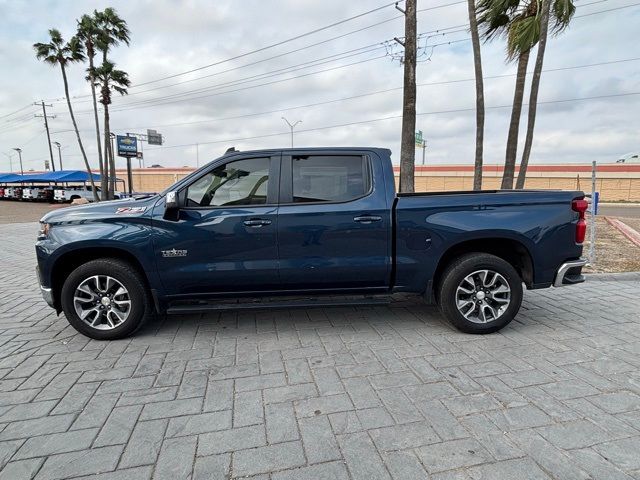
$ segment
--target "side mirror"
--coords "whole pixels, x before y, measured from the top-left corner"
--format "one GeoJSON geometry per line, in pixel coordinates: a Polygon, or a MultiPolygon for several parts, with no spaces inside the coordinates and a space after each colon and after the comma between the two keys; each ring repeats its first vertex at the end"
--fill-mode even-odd
{"type": "Polygon", "coordinates": [[[177,193],[176,191],[170,191],[166,194],[165,201],[165,207],[167,210],[172,209],[178,208],[178,204],[177,193]]]}
{"type": "Polygon", "coordinates": [[[178,195],[176,191],[168,191],[165,197],[165,207],[164,218],[167,220],[177,220],[179,212],[179,208],[178,195]]]}

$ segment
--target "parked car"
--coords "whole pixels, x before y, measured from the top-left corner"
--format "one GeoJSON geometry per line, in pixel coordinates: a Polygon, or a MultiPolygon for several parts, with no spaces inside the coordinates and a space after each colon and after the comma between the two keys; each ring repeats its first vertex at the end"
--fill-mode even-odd
{"type": "Polygon", "coordinates": [[[41,201],[49,202],[53,202],[54,191],[54,187],[45,187],[43,188],[39,188],[37,194],[36,200],[41,201]]]}
{"type": "Polygon", "coordinates": [[[22,194],[22,200],[30,200],[32,201],[40,199],[45,195],[45,187],[25,186],[27,187],[23,187],[22,194]]]}
{"type": "Polygon", "coordinates": [[[14,200],[18,200],[22,198],[22,187],[9,187],[5,192],[5,194],[6,198],[14,200]]]}
{"type": "MultiPolygon", "coordinates": [[[[64,203],[72,202],[74,199],[83,198],[90,202],[94,202],[94,196],[93,191],[91,186],[83,187],[85,186],[75,186],[73,187],[66,187],[54,190],[54,201],[64,203]]],[[[96,187],[97,191],[100,192],[100,188],[96,187]]]]}
{"type": "Polygon", "coordinates": [[[0,186],[0,199],[3,199],[5,195],[5,187],[0,186]]]}
{"type": "MultiPolygon", "coordinates": [[[[421,294],[430,303],[435,302],[455,327],[469,333],[489,333],[506,326],[520,310],[524,286],[533,289],[571,285],[585,281],[581,273],[587,203],[581,191],[493,191],[396,194],[390,151],[376,148],[326,148],[229,152],[181,180],[159,195],[61,209],[43,216],[36,248],[41,292],[49,305],[64,315],[79,332],[96,339],[116,339],[132,334],[155,313],[182,313],[229,308],[220,298],[281,296],[281,300],[266,302],[270,306],[351,304],[352,300],[335,301],[320,294],[381,296],[400,291],[421,294]]],[[[232,304],[237,308],[254,308],[265,304],[247,300],[232,304]]]]}

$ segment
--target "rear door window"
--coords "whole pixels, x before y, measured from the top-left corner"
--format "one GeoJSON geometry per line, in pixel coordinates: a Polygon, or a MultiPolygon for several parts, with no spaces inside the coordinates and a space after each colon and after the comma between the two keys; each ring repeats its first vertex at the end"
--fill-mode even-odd
{"type": "Polygon", "coordinates": [[[344,202],[360,198],[368,193],[371,185],[368,161],[363,156],[303,156],[292,158],[292,190],[294,203],[339,202],[344,202]]]}

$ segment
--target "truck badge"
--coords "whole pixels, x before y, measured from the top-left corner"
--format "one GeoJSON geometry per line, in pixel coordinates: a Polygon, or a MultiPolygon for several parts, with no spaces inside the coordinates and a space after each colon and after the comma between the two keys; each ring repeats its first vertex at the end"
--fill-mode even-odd
{"type": "Polygon", "coordinates": [[[162,256],[166,258],[182,257],[186,257],[188,252],[185,248],[184,250],[179,250],[174,248],[170,250],[162,250],[162,256]]]}
{"type": "Polygon", "coordinates": [[[134,214],[143,213],[146,209],[145,205],[141,207],[121,207],[116,210],[116,214],[134,214]]]}

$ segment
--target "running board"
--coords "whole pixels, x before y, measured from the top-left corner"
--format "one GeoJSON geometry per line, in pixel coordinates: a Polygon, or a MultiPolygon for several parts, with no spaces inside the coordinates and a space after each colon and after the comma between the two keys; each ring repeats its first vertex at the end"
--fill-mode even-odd
{"type": "Polygon", "coordinates": [[[299,300],[293,300],[251,301],[244,303],[214,302],[181,304],[168,307],[166,311],[167,314],[185,314],[201,312],[239,310],[276,309],[303,308],[328,307],[371,306],[388,305],[391,301],[389,297],[369,297],[340,299],[321,298],[306,298],[299,300]]]}

